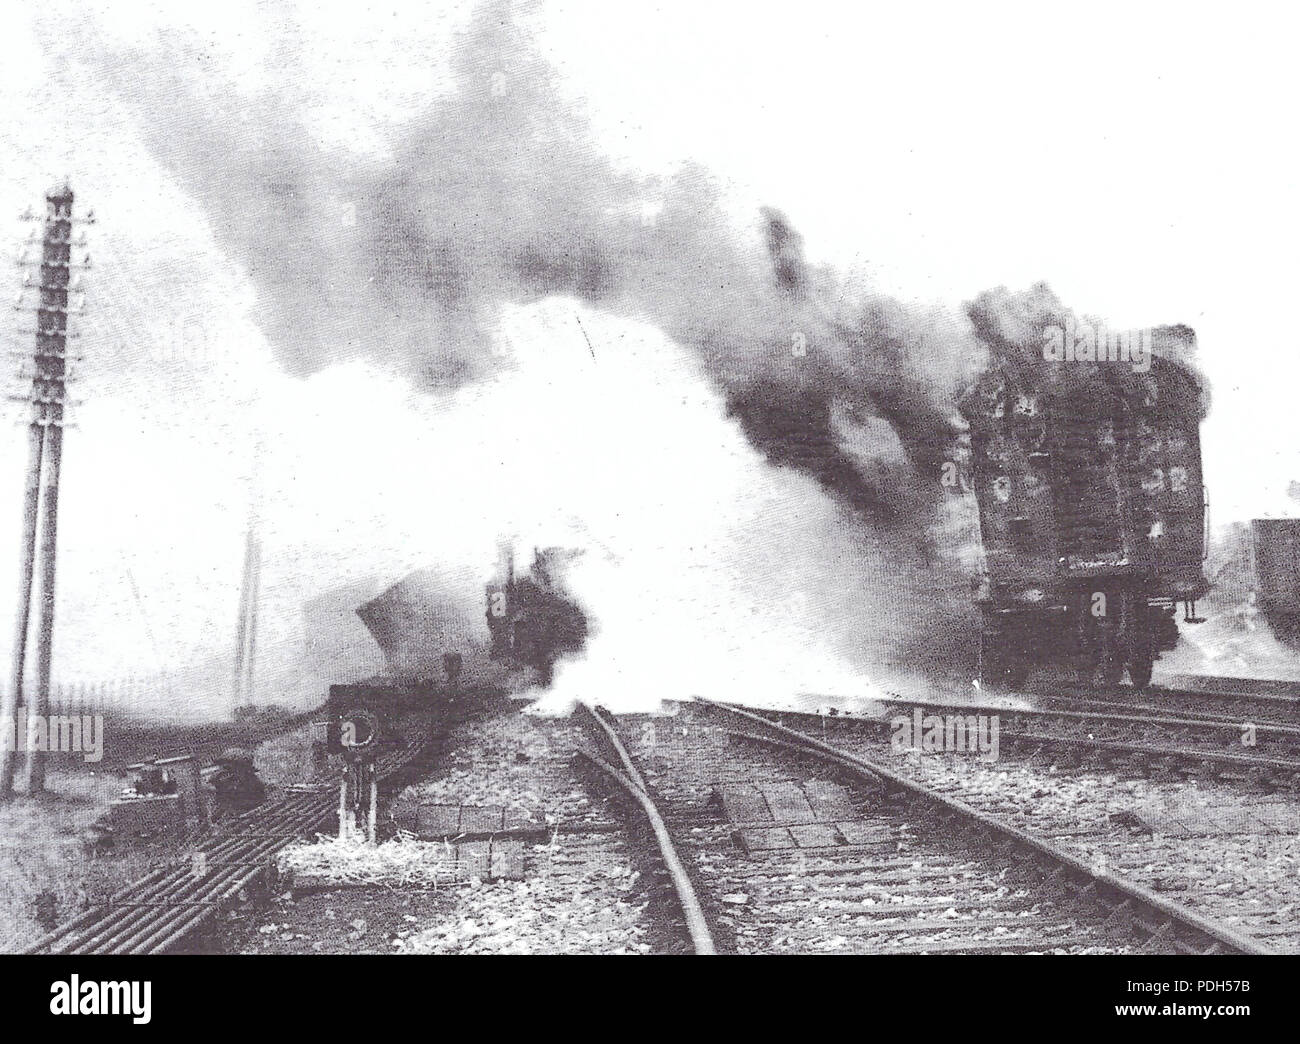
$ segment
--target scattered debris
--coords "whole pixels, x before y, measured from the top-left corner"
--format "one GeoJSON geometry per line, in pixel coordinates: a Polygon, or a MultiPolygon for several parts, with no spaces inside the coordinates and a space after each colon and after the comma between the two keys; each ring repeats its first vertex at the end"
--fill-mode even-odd
{"type": "Polygon", "coordinates": [[[295,881],[345,886],[363,885],[436,888],[453,880],[455,875],[455,852],[453,847],[440,842],[423,842],[404,832],[400,832],[395,839],[376,845],[370,844],[357,835],[343,840],[321,836],[315,843],[295,845],[283,850],[276,861],[280,874],[291,875],[295,881]]]}

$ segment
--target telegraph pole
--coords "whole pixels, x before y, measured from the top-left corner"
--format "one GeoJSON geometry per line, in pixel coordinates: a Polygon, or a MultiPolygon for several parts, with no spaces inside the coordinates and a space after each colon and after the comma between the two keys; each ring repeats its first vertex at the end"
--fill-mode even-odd
{"type": "Polygon", "coordinates": [[[261,462],[263,450],[263,437],[259,434],[255,445],[249,483],[249,514],[246,538],[232,683],[232,719],[237,708],[254,702],[258,622],[260,598],[261,568],[260,514],[261,462]]]}
{"type": "MultiPolygon", "coordinates": [[[[40,483],[44,441],[44,428],[37,418],[28,425],[29,459],[23,509],[23,528],[20,552],[19,587],[15,634],[12,649],[12,669],[9,685],[0,701],[0,721],[5,727],[13,720],[15,749],[0,750],[0,801],[12,794],[17,762],[17,712],[22,705],[26,662],[26,643],[30,619],[31,595],[35,564],[40,483]]],[[[39,408],[33,408],[33,414],[37,415],[39,408]]]]}
{"type": "MultiPolygon", "coordinates": [[[[15,303],[15,310],[35,313],[33,353],[14,353],[33,365],[30,374],[24,370],[19,376],[31,379],[30,387],[14,398],[30,404],[28,469],[23,506],[23,530],[20,551],[19,588],[11,682],[0,703],[0,718],[16,721],[18,708],[23,707],[32,589],[39,553],[41,582],[36,654],[36,687],[29,713],[47,717],[49,709],[55,602],[58,498],[69,373],[67,342],[77,336],[68,331],[68,316],[82,312],[80,277],[71,273],[91,267],[88,255],[79,263],[72,260],[72,247],[84,245],[84,234],[76,241],[73,236],[73,192],[67,184],[47,194],[38,283],[33,285],[29,272],[15,303]],[[28,303],[30,290],[35,292],[35,304],[28,303]]],[[[25,738],[29,755],[26,778],[28,793],[40,793],[45,786],[46,751],[33,749],[34,729],[25,738]]],[[[0,750],[0,801],[12,795],[18,750],[0,750]]],[[[28,264],[25,247],[18,264],[28,264]]],[[[41,220],[29,212],[24,219],[41,220]]],[[[93,224],[93,214],[83,220],[93,224]]]]}
{"type": "Polygon", "coordinates": [[[255,529],[250,526],[246,538],[239,616],[237,624],[235,657],[232,690],[232,718],[236,709],[252,701],[254,691],[258,606],[260,595],[260,571],[261,547],[255,529]]]}

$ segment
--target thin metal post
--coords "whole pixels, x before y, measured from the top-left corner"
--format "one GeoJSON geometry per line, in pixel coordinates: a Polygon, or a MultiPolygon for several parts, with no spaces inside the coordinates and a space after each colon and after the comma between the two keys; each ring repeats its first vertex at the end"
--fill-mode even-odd
{"type": "Polygon", "coordinates": [[[368,837],[369,844],[375,844],[376,840],[377,818],[377,769],[373,762],[368,762],[366,768],[369,779],[368,837]]]}
{"type": "Polygon", "coordinates": [[[347,835],[346,824],[349,768],[345,768],[341,778],[339,805],[339,840],[345,840],[347,835]]]}

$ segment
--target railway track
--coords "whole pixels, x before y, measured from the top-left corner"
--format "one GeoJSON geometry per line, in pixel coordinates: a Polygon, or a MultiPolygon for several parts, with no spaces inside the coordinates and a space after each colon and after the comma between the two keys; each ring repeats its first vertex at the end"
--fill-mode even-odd
{"type": "MultiPolygon", "coordinates": [[[[31,944],[24,952],[31,954],[147,954],[167,951],[194,933],[229,902],[267,878],[277,853],[298,839],[328,828],[337,821],[337,791],[327,783],[318,790],[296,793],[264,803],[234,819],[185,858],[159,868],[31,944]]],[[[438,737],[429,736],[379,758],[377,768],[381,786],[391,787],[426,756],[438,737]]]]}
{"type": "Polygon", "coordinates": [[[1274,678],[1253,678],[1174,673],[1168,676],[1167,683],[1175,689],[1215,694],[1269,694],[1295,697],[1300,694],[1300,681],[1274,678]]]}
{"type": "Polygon", "coordinates": [[[1200,751],[1176,751],[1170,758],[1152,740],[1142,744],[1110,744],[1096,738],[1031,735],[1019,740],[1004,736],[994,765],[968,744],[967,755],[892,748],[892,735],[877,722],[867,723],[857,717],[766,711],[769,716],[861,756],[897,765],[908,775],[1020,827],[1051,839],[1091,865],[1111,868],[1161,894],[1175,894],[1214,918],[1291,952],[1300,948],[1300,924],[1296,919],[1294,879],[1300,816],[1294,795],[1274,785],[1276,778],[1252,765],[1248,773],[1237,770],[1230,759],[1206,765],[1200,751]],[[1023,756],[1008,758],[1009,747],[1023,756]],[[1253,785],[1235,785],[1244,778],[1253,785]]]}
{"type": "Polygon", "coordinates": [[[1055,845],[873,762],[739,708],[707,703],[689,706],[668,723],[641,722],[650,733],[626,743],[608,714],[590,713],[595,749],[585,755],[637,805],[651,829],[676,890],[676,908],[698,952],[1124,952],[1135,951],[1267,953],[1266,945],[1113,874],[1091,867],[1055,845]]]}
{"type": "MultiPolygon", "coordinates": [[[[542,861],[557,882],[582,882],[592,864],[624,860],[624,836],[658,883],[646,889],[660,925],[654,933],[657,948],[717,952],[1127,952],[1146,949],[1179,952],[1269,952],[1261,941],[1188,909],[1059,847],[1041,836],[971,806],[936,787],[900,775],[870,755],[862,756],[744,709],[704,703],[684,706],[676,718],[617,723],[605,713],[579,710],[589,744],[580,757],[617,789],[640,829],[600,823],[555,828],[572,838],[542,861]]],[[[184,859],[161,868],[29,946],[27,952],[141,954],[174,950],[234,898],[259,886],[282,847],[331,825],[336,811],[333,789],[290,794],[239,816],[184,859]]],[[[380,760],[380,778],[388,785],[409,776],[446,729],[380,760]]],[[[548,773],[556,793],[568,793],[567,773],[547,760],[528,769],[548,773]]]]}
{"type": "Polygon", "coordinates": [[[649,788],[621,740],[609,715],[580,704],[577,713],[593,734],[598,750],[581,752],[583,756],[621,787],[628,796],[638,804],[653,834],[662,865],[671,881],[673,899],[694,952],[699,955],[715,955],[717,951],[712,928],[704,912],[693,882],[674,841],[670,829],[651,796],[649,788]]]}
{"type": "Polygon", "coordinates": [[[1142,693],[1125,686],[1109,692],[1079,689],[1045,691],[1036,689],[1029,697],[1039,704],[1046,700],[1054,704],[1071,704],[1081,709],[1117,710],[1126,709],[1133,713],[1168,714],[1210,720],[1266,722],[1282,725],[1300,725],[1300,684],[1293,693],[1277,692],[1224,691],[1153,685],[1142,693]]]}
{"type": "Polygon", "coordinates": [[[1238,726],[1246,722],[1282,729],[1296,729],[1300,724],[1300,702],[1294,705],[1287,698],[1275,698],[1277,703],[1262,703],[1255,697],[1214,696],[1207,701],[1198,694],[1152,690],[1142,694],[1120,693],[1109,696],[1081,692],[1059,693],[1036,693],[1028,698],[1041,709],[1073,709],[1078,711],[1171,717],[1181,720],[1215,722],[1238,726]],[[1178,698],[1185,695],[1189,698],[1185,700],[1178,698]]]}
{"type": "Polygon", "coordinates": [[[1025,696],[1041,706],[1029,707],[913,699],[897,694],[879,713],[834,715],[833,720],[887,735],[897,715],[909,716],[918,708],[924,715],[953,716],[985,715],[998,717],[1000,747],[1033,757],[1044,752],[1115,765],[1139,774],[1184,775],[1248,782],[1267,789],[1300,790],[1300,723],[1258,718],[1236,718],[1226,713],[1189,714],[1154,705],[1135,705],[1078,696],[1025,696]]]}

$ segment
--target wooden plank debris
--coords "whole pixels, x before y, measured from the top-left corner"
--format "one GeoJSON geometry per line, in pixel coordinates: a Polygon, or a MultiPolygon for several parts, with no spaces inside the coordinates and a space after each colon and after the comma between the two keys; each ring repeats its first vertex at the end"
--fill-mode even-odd
{"type": "Polygon", "coordinates": [[[831,848],[841,845],[840,836],[832,824],[804,824],[789,826],[789,832],[800,848],[831,848]]]}
{"type": "Polygon", "coordinates": [[[519,840],[495,840],[491,841],[489,875],[492,880],[522,880],[524,876],[524,843],[519,840]]]}
{"type": "Polygon", "coordinates": [[[893,842],[895,835],[894,830],[887,825],[866,823],[860,820],[838,820],[835,825],[847,844],[856,846],[886,844],[893,842]]]}
{"type": "Polygon", "coordinates": [[[758,788],[771,811],[772,821],[780,823],[812,823],[817,818],[806,796],[797,784],[790,782],[765,784],[758,788]]]}
{"type": "Polygon", "coordinates": [[[503,809],[499,806],[461,806],[459,830],[461,834],[490,834],[501,830],[503,823],[503,809]]]}
{"type": "Polygon", "coordinates": [[[803,784],[802,789],[815,814],[817,821],[833,821],[841,819],[851,820],[859,818],[859,812],[854,807],[847,791],[844,787],[824,780],[810,780],[803,784]]]}
{"type": "Polygon", "coordinates": [[[456,846],[457,852],[457,868],[458,876],[464,879],[475,877],[482,879],[488,879],[490,864],[490,849],[489,842],[482,841],[464,842],[456,846]]]}
{"type": "Polygon", "coordinates": [[[717,789],[729,820],[734,824],[759,824],[772,822],[773,818],[766,802],[756,785],[750,784],[723,785],[717,789]]]}
{"type": "Polygon", "coordinates": [[[796,844],[786,827],[774,827],[772,828],[761,828],[745,829],[738,831],[739,842],[747,853],[795,848],[796,844]]]}
{"type": "Polygon", "coordinates": [[[460,805],[440,805],[426,804],[419,806],[417,814],[417,833],[422,837],[431,838],[453,837],[459,832],[460,805]]]}

